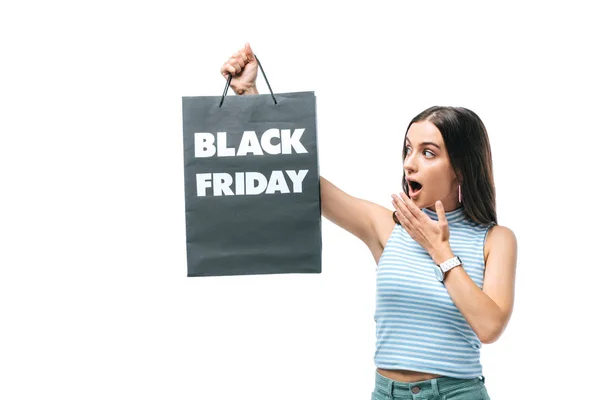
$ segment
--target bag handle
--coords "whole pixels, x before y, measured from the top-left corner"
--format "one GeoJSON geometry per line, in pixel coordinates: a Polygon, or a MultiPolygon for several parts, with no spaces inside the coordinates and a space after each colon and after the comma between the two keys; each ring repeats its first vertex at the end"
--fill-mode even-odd
{"type": "MultiPolygon", "coordinates": [[[[275,104],[277,104],[277,102],[270,85],[265,73],[259,60],[256,56],[256,54],[254,54],[254,56],[258,63],[260,69],[268,86],[270,92],[275,104]]],[[[223,102],[229,88],[233,75],[230,72],[229,75],[222,97],[219,106],[220,107],[222,106],[223,102]]]]}

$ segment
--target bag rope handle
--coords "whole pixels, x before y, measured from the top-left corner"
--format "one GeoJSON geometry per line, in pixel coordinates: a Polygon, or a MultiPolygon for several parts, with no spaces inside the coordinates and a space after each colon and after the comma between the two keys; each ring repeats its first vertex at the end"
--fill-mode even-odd
{"type": "MultiPolygon", "coordinates": [[[[275,105],[277,104],[277,102],[270,85],[265,73],[259,60],[256,56],[256,54],[254,54],[254,56],[258,63],[260,69],[265,80],[267,84],[275,105]]],[[[220,101],[219,107],[221,107],[230,85],[233,76],[230,72],[227,80],[225,88],[220,101]]]]}

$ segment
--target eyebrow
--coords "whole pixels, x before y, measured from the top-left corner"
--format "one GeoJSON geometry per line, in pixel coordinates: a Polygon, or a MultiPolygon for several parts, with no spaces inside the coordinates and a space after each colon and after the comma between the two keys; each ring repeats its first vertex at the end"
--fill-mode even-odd
{"type": "MultiPolygon", "coordinates": [[[[431,145],[441,150],[441,147],[437,144],[433,142],[423,142],[422,141],[421,146],[426,145],[431,145]]],[[[410,144],[410,140],[407,138],[406,137],[406,141],[410,144]]]]}

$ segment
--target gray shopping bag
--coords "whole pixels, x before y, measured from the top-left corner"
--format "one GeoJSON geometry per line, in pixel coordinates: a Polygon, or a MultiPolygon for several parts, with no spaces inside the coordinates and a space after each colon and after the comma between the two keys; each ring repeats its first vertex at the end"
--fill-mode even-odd
{"type": "Polygon", "coordinates": [[[231,77],[222,96],[205,96],[183,97],[183,125],[187,276],[210,276],[297,273],[321,273],[321,213],[316,118],[316,98],[313,92],[305,92],[225,97],[231,77]]]}

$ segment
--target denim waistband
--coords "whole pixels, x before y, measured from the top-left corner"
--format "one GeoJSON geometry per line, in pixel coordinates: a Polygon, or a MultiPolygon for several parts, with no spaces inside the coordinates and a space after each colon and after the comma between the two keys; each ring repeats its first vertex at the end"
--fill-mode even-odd
{"type": "Polygon", "coordinates": [[[485,377],[483,376],[471,379],[463,379],[447,377],[442,377],[433,379],[410,383],[395,381],[382,375],[376,370],[376,390],[387,394],[390,398],[394,396],[398,397],[403,395],[408,396],[412,394],[416,394],[437,396],[442,395],[455,389],[462,387],[466,387],[479,384],[479,382],[485,382],[485,377]]]}

